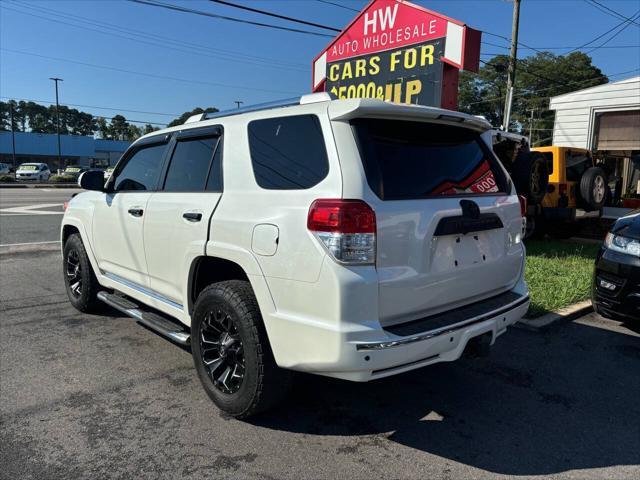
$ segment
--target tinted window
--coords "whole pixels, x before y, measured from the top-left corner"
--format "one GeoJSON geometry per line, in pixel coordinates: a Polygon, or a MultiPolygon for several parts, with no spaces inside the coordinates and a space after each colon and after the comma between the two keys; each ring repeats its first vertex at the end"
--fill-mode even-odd
{"type": "Polygon", "coordinates": [[[170,164],[165,181],[164,188],[165,191],[180,191],[184,192],[195,191],[203,191],[207,180],[207,176],[216,145],[218,141],[218,137],[211,137],[207,138],[194,138],[186,140],[178,141],[172,156],[170,164]]]}
{"type": "Polygon", "coordinates": [[[328,173],[328,160],[320,124],[318,118],[312,115],[302,115],[253,121],[249,124],[248,131],[251,156],[255,178],[259,186],[266,189],[306,189],[318,184],[328,173]]]}
{"type": "Polygon", "coordinates": [[[493,193],[506,190],[506,180],[493,154],[483,143],[478,133],[466,128],[431,123],[370,119],[353,121],[368,182],[373,191],[382,199],[421,198],[431,196],[493,193]]]}
{"type": "Polygon", "coordinates": [[[223,148],[222,141],[219,141],[215,152],[213,162],[210,169],[209,176],[207,182],[206,189],[207,191],[222,192],[222,152],[223,148]]]}
{"type": "Polygon", "coordinates": [[[115,180],[114,191],[155,190],[159,175],[161,164],[165,150],[166,144],[143,148],[137,151],[127,162],[123,168],[118,174],[115,180]]]}

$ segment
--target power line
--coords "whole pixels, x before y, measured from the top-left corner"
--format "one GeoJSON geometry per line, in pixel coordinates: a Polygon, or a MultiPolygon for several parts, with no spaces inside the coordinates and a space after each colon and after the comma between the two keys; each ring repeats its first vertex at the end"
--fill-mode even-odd
{"type": "Polygon", "coordinates": [[[13,4],[12,8],[16,6],[32,10],[36,8],[39,14],[51,15],[94,25],[100,28],[119,31],[129,36],[122,35],[111,31],[104,31],[91,28],[85,25],[80,25],[23,11],[8,7],[3,3],[1,7],[14,12],[82,29],[154,46],[170,49],[189,54],[214,58],[271,68],[286,69],[296,71],[307,71],[302,68],[303,64],[283,62],[275,59],[255,56],[215,49],[191,43],[134,30],[127,30],[112,24],[94,21],[85,17],[59,13],[39,6],[19,4],[13,4]],[[173,43],[175,45],[167,45],[161,41],[173,43]],[[147,38],[147,40],[139,38],[132,38],[130,36],[139,37],[147,38]],[[196,52],[194,48],[201,51],[196,52]]]}
{"type": "MultiPolygon", "coordinates": [[[[622,14],[601,3],[596,0],[583,0],[590,4],[602,12],[615,18],[625,20],[630,20],[630,18],[625,16],[622,14]]],[[[640,26],[638,22],[631,20],[636,26],[640,26]]]]}
{"type": "Polygon", "coordinates": [[[351,11],[360,13],[360,10],[345,6],[331,1],[323,0],[316,0],[317,2],[331,5],[351,11]]]}
{"type": "MultiPolygon", "coordinates": [[[[529,95],[546,91],[556,88],[557,87],[546,87],[544,88],[532,90],[525,92],[514,94],[514,98],[529,95]]],[[[471,102],[466,105],[474,105],[478,104],[491,102],[497,100],[501,100],[504,98],[501,96],[499,97],[493,97],[479,101],[475,102],[471,102]]],[[[610,78],[640,71],[640,67],[636,69],[630,70],[609,75],[608,74],[608,78],[610,78]]],[[[592,81],[600,77],[593,77],[591,78],[571,82],[576,86],[592,81]]],[[[549,98],[548,96],[539,98],[549,98]]]]}
{"type": "MultiPolygon", "coordinates": [[[[68,103],[63,104],[69,106],[107,110],[116,111],[121,111],[133,113],[138,113],[154,115],[168,116],[173,117],[177,117],[181,114],[155,112],[135,110],[128,109],[116,107],[108,107],[91,105],[68,103]]],[[[50,100],[35,99],[31,99],[21,98],[20,100],[26,101],[47,103],[47,102],[51,103],[50,100]]],[[[9,99],[7,100],[15,99],[15,97],[7,96],[0,96],[1,99],[9,99]]]]}
{"type": "MultiPolygon", "coordinates": [[[[585,52],[585,54],[590,54],[590,53],[603,47],[609,42],[615,38],[619,35],[627,28],[632,24],[628,23],[633,19],[629,19],[624,26],[601,44],[585,52]]],[[[638,12],[633,18],[640,18],[640,9],[638,12]]]]}
{"type": "MultiPolygon", "coordinates": [[[[522,69],[527,73],[540,79],[555,83],[560,85],[569,86],[567,83],[559,80],[549,78],[544,76],[537,73],[532,72],[526,64],[518,66],[522,69]]],[[[488,66],[494,66],[483,60],[480,58],[480,62],[488,66]]],[[[521,59],[517,59],[518,62],[525,62],[521,59]]]]}
{"type": "MultiPolygon", "coordinates": [[[[577,50],[579,50],[595,42],[623,25],[626,25],[621,29],[623,30],[628,27],[630,21],[634,20],[640,12],[640,10],[633,14],[632,18],[623,21],[617,24],[613,27],[602,34],[596,37],[590,41],[577,47],[566,53],[567,54],[571,53],[577,50]]],[[[617,32],[620,33],[622,32],[617,32]]]]}
{"type": "Polygon", "coordinates": [[[208,0],[211,2],[220,4],[234,8],[260,14],[263,15],[281,19],[309,26],[311,26],[336,32],[341,32],[341,29],[336,28],[327,26],[313,22],[308,21],[288,16],[262,10],[246,6],[233,3],[228,1],[222,0],[208,0]]]}
{"type": "Polygon", "coordinates": [[[246,24],[296,33],[332,38],[332,35],[306,30],[298,29],[270,24],[241,19],[239,18],[215,14],[212,13],[160,2],[148,0],[127,0],[131,2],[167,9],[184,13],[188,13],[203,16],[246,24]]]}
{"type": "Polygon", "coordinates": [[[270,63],[271,64],[276,63],[283,65],[306,67],[307,63],[287,62],[274,58],[248,54],[242,52],[226,49],[219,49],[190,42],[180,39],[180,40],[130,28],[124,28],[119,25],[102,21],[99,21],[85,17],[61,12],[43,7],[30,4],[26,4],[14,1],[13,3],[19,5],[23,8],[40,10],[56,16],[66,17],[88,23],[108,29],[114,29],[130,35],[138,35],[149,38],[186,46],[190,48],[196,48],[213,52],[220,55],[233,59],[239,56],[247,59],[270,63]]]}
{"type": "MultiPolygon", "coordinates": [[[[622,24],[618,24],[617,26],[591,41],[576,47],[569,46],[565,47],[533,47],[523,43],[520,40],[517,45],[521,48],[534,51],[538,53],[546,53],[545,50],[571,50],[560,55],[567,55],[573,52],[581,49],[606,35],[620,26],[622,24]]],[[[618,48],[640,48],[640,45],[631,45],[609,46],[602,45],[597,48],[609,48],[613,49],[618,48]]],[[[510,38],[506,36],[486,31],[482,31],[482,33],[510,42],[510,38]]],[[[482,41],[482,43],[488,45],[509,50],[508,47],[503,45],[482,41]]]]}
{"type": "MultiPolygon", "coordinates": [[[[157,125],[162,126],[167,126],[163,123],[154,122],[146,120],[136,120],[125,118],[126,122],[145,124],[157,125]]],[[[10,97],[2,96],[1,98],[9,99],[14,100],[28,101],[48,103],[52,106],[56,101],[44,100],[33,100],[22,98],[10,97]]],[[[93,118],[102,118],[106,119],[111,120],[116,117],[110,117],[98,115],[93,118]]],[[[60,106],[71,106],[74,104],[60,103],[60,106]]],[[[86,111],[82,113],[87,113],[86,111]]]]}
{"type": "MultiPolygon", "coordinates": [[[[154,74],[136,71],[110,66],[93,64],[57,57],[50,56],[10,49],[0,48],[0,50],[17,54],[25,55],[65,62],[101,69],[117,71],[118,72],[144,76],[153,78],[176,81],[188,83],[246,90],[266,92],[268,93],[291,94],[295,92],[249,87],[213,82],[209,82],[154,74]]],[[[299,95],[299,92],[294,93],[299,95]]]]}

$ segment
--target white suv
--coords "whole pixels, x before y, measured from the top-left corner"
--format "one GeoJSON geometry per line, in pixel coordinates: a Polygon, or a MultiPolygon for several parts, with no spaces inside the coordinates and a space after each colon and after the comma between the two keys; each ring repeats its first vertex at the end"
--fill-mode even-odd
{"type": "Polygon", "coordinates": [[[186,124],[144,136],[129,148],[104,186],[102,172],[84,172],[79,185],[91,191],[77,195],[69,202],[62,224],[63,265],[69,301],[81,311],[93,310],[101,300],[177,343],[190,344],[197,371],[207,393],[221,409],[237,417],[246,417],[271,406],[287,392],[292,369],[355,381],[369,381],[439,362],[457,360],[467,347],[488,347],[527,311],[529,300],[523,276],[525,253],[521,240],[523,223],[521,205],[510,180],[491,150],[490,125],[480,118],[436,108],[401,105],[363,99],[332,101],[324,94],[312,94],[292,102],[193,117],[186,124]]]}

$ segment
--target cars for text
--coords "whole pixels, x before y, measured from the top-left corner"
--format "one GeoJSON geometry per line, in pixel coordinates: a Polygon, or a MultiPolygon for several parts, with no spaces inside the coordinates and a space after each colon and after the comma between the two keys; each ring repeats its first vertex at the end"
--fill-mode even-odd
{"type": "Polygon", "coordinates": [[[596,311],[605,317],[619,319],[640,320],[640,209],[616,220],[608,235],[597,257],[593,280],[592,297],[592,302],[596,311]]]}
{"type": "Polygon", "coordinates": [[[122,157],[106,185],[101,173],[85,172],[80,179],[81,187],[92,190],[77,195],[70,201],[62,222],[63,268],[69,301],[81,311],[93,310],[101,300],[177,343],[190,344],[197,373],[208,395],[224,412],[242,418],[269,408],[286,394],[294,370],[354,381],[368,381],[459,358],[467,347],[483,352],[528,310],[529,296],[524,282],[523,207],[508,175],[491,150],[490,124],[480,118],[436,108],[392,104],[377,100],[357,99],[331,101],[326,94],[311,94],[292,102],[191,117],[185,124],[141,137],[122,157]]]}

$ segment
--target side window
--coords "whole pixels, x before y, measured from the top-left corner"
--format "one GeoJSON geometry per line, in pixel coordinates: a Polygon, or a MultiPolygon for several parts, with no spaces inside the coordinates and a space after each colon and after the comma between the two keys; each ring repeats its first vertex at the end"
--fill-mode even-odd
{"type": "Polygon", "coordinates": [[[166,144],[162,144],[143,148],[134,153],[124,166],[115,179],[114,188],[115,192],[122,191],[155,190],[161,167],[163,156],[166,148],[166,144]]]}
{"type": "Polygon", "coordinates": [[[222,192],[223,183],[222,180],[222,158],[223,142],[219,141],[215,152],[212,164],[210,169],[209,176],[207,181],[206,190],[214,192],[222,192]]]}
{"type": "Polygon", "coordinates": [[[218,141],[218,137],[210,137],[208,138],[194,138],[178,141],[174,150],[167,173],[164,185],[164,191],[191,192],[196,192],[204,190],[212,158],[218,141]]]}
{"type": "Polygon", "coordinates": [[[314,186],[324,179],[328,172],[329,168],[325,144],[319,120],[315,115],[301,115],[252,121],[248,125],[249,144],[254,175],[259,186],[265,189],[306,189],[314,186]]]}

